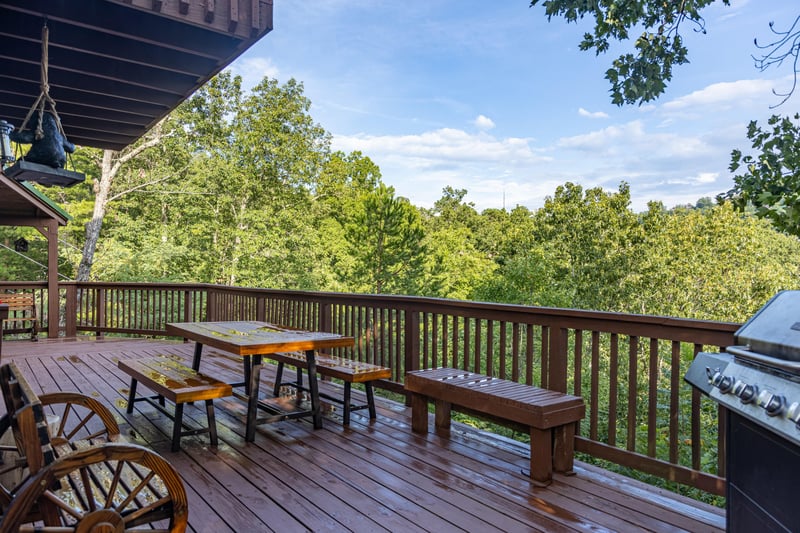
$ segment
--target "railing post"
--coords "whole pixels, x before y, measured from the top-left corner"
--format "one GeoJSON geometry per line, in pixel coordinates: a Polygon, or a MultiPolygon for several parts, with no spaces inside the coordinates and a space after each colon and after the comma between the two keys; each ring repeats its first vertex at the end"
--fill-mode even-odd
{"type": "Polygon", "coordinates": [[[65,293],[66,294],[65,309],[65,337],[77,337],[77,311],[78,307],[77,296],[77,285],[67,285],[65,293]]]}
{"type": "Polygon", "coordinates": [[[216,291],[209,290],[207,295],[206,321],[216,321],[216,305],[217,295],[216,291]]]}
{"type": "Polygon", "coordinates": [[[262,322],[266,321],[266,301],[265,296],[261,295],[256,298],[256,320],[262,322]]]}
{"type": "Polygon", "coordinates": [[[420,325],[419,314],[417,311],[406,309],[404,313],[405,315],[405,335],[404,350],[405,348],[404,359],[405,371],[420,369],[420,352],[419,348],[420,344],[420,325]]]}
{"type": "Polygon", "coordinates": [[[565,393],[567,392],[567,375],[568,371],[567,356],[567,335],[568,333],[566,328],[558,328],[552,327],[550,333],[550,341],[548,353],[549,360],[548,371],[548,381],[546,388],[555,391],[565,393]]]}
{"type": "MultiPolygon", "coordinates": [[[[404,311],[404,370],[397,373],[404,380],[405,371],[414,370],[419,369],[420,363],[419,341],[420,331],[419,312],[406,308],[404,311]]],[[[407,407],[411,405],[411,395],[407,393],[405,403],[407,407]]]]}
{"type": "Polygon", "coordinates": [[[332,305],[328,302],[322,302],[319,306],[319,325],[320,331],[327,332],[332,332],[332,305]]]}
{"type": "Polygon", "coordinates": [[[103,337],[103,331],[106,326],[106,307],[105,298],[106,294],[104,288],[99,288],[96,293],[95,308],[95,319],[97,328],[96,337],[103,337]]]}

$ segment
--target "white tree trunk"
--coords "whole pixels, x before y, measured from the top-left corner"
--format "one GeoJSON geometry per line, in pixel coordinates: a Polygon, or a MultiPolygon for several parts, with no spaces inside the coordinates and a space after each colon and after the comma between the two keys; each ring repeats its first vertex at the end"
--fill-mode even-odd
{"type": "Polygon", "coordinates": [[[119,167],[112,164],[115,152],[111,150],[104,150],[101,166],[101,178],[94,183],[95,200],[92,219],[86,225],[86,238],[82,252],[82,256],[77,275],[77,281],[89,281],[93,260],[109,199],[112,184],[119,167]]]}

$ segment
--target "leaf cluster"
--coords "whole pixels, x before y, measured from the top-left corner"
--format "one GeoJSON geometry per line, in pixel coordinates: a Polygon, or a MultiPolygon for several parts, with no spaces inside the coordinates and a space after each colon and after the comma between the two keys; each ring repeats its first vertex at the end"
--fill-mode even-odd
{"type": "Polygon", "coordinates": [[[767,122],[767,127],[760,127],[756,120],[749,123],[747,135],[756,154],[746,154],[737,149],[732,151],[730,172],[745,171],[734,176],[734,187],[719,197],[719,201],[729,201],[740,210],[753,210],[757,215],[768,219],[779,229],[793,235],[800,236],[800,172],[800,113],[792,117],[773,115],[767,122]]]}
{"type": "MultiPolygon", "coordinates": [[[[541,3],[549,20],[555,17],[562,17],[569,23],[588,17],[593,17],[594,28],[592,33],[585,33],[579,46],[582,51],[594,49],[597,55],[609,51],[612,41],[628,41],[631,37],[630,30],[641,26],[641,33],[634,39],[634,52],[621,54],[612,63],[605,76],[610,81],[612,102],[617,105],[649,102],[658,98],[664,91],[673,74],[673,67],[688,63],[688,51],[681,36],[682,27],[688,23],[693,31],[705,33],[705,22],[699,12],[716,0],[684,0],[677,2],[658,0],[531,0],[531,7],[541,3]]],[[[721,0],[725,5],[729,5],[729,0],[721,0]]]]}

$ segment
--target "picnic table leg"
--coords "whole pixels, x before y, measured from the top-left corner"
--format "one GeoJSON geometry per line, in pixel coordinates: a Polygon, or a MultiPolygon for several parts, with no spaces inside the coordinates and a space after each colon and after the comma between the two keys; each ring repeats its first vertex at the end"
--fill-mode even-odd
{"type": "Polygon", "coordinates": [[[130,414],[133,413],[135,397],[136,397],[136,391],[138,382],[136,378],[132,378],[131,381],[128,400],[127,404],[126,413],[130,414]]]}
{"type": "Polygon", "coordinates": [[[256,421],[258,408],[259,382],[260,373],[262,366],[262,355],[244,356],[246,372],[249,367],[249,375],[247,381],[248,407],[246,429],[246,442],[253,442],[255,438],[256,421]]]}
{"type": "Polygon", "coordinates": [[[203,346],[203,344],[199,342],[196,342],[194,350],[194,355],[193,359],[192,368],[195,371],[199,371],[201,357],[203,346]]]}
{"type": "Polygon", "coordinates": [[[244,380],[244,388],[245,394],[249,396],[250,392],[251,370],[252,370],[251,366],[252,362],[251,361],[250,356],[243,356],[244,380]]]}
{"type": "Polygon", "coordinates": [[[307,350],[306,353],[307,363],[308,369],[307,369],[309,380],[309,388],[311,397],[312,409],[312,416],[315,430],[322,428],[322,416],[320,404],[317,377],[315,354],[314,350],[307,350]]]}

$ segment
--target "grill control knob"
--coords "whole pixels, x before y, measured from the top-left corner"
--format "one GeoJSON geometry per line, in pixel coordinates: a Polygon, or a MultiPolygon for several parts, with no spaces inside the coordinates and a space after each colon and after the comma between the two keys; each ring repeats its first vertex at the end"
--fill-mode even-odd
{"type": "Polygon", "coordinates": [[[768,391],[763,391],[759,396],[759,405],[765,409],[767,416],[777,416],[783,413],[786,405],[786,401],[784,397],[780,395],[772,393],[768,391]]]}
{"type": "Polygon", "coordinates": [[[758,387],[755,385],[748,384],[744,384],[738,389],[737,394],[743,404],[747,404],[751,403],[757,399],[758,393],[758,387]]]}
{"type": "Polygon", "coordinates": [[[735,381],[733,378],[724,375],[718,368],[716,369],[706,368],[706,373],[709,379],[709,383],[719,389],[721,393],[726,394],[730,392],[733,388],[735,381]]]}
{"type": "Polygon", "coordinates": [[[787,408],[786,415],[789,420],[795,423],[796,429],[800,432],[800,403],[794,402],[787,408]]]}

